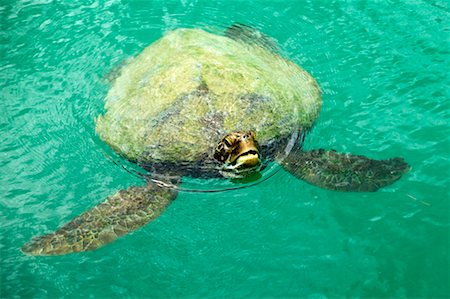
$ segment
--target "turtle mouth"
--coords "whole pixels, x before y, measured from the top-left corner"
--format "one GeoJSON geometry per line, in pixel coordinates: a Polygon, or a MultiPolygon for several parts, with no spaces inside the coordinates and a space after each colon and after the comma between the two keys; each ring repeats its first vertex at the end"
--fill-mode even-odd
{"type": "Polygon", "coordinates": [[[225,177],[236,179],[240,179],[248,177],[253,174],[259,171],[261,167],[261,161],[260,156],[258,151],[254,150],[250,150],[238,156],[232,163],[228,164],[224,164],[220,172],[225,177]]]}
{"type": "Polygon", "coordinates": [[[235,168],[239,169],[240,168],[252,168],[260,165],[261,163],[259,155],[259,152],[255,150],[250,150],[246,152],[239,155],[229,166],[235,168]]]}

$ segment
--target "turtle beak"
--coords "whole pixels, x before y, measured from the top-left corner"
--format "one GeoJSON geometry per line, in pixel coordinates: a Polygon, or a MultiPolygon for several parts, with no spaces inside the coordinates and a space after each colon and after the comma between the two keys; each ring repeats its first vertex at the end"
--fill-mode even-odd
{"type": "Polygon", "coordinates": [[[251,131],[244,132],[242,131],[238,131],[227,134],[219,143],[214,154],[215,159],[223,163],[221,174],[227,177],[232,177],[236,178],[241,177],[245,177],[257,171],[261,163],[261,157],[255,133],[251,131]]]}
{"type": "Polygon", "coordinates": [[[235,155],[235,159],[230,163],[234,168],[239,169],[248,168],[252,168],[261,164],[261,162],[258,147],[254,141],[255,140],[244,140],[246,139],[240,141],[239,148],[239,152],[235,155]]]}
{"type": "Polygon", "coordinates": [[[240,167],[250,168],[256,166],[260,164],[261,162],[260,163],[259,153],[252,151],[249,152],[244,154],[238,157],[236,161],[236,165],[237,165],[240,167]]]}
{"type": "Polygon", "coordinates": [[[242,170],[255,168],[261,164],[260,154],[259,150],[258,145],[255,139],[255,135],[252,131],[241,135],[236,142],[236,146],[234,151],[230,156],[228,163],[228,168],[238,170],[242,170]]]}

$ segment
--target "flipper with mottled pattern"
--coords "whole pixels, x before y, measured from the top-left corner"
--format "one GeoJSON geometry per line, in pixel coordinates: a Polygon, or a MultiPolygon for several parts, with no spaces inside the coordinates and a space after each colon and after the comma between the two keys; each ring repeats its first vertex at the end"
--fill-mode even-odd
{"type": "Polygon", "coordinates": [[[131,187],[125,190],[121,190],[109,197],[102,203],[72,220],[54,232],[49,234],[33,238],[22,247],[22,251],[29,255],[60,255],[69,253],[94,250],[113,241],[118,238],[143,226],[160,215],[175,198],[177,194],[176,190],[163,187],[151,182],[143,187],[131,187]]]}
{"type": "Polygon", "coordinates": [[[289,156],[284,160],[280,162],[283,167],[295,176],[311,184],[324,188],[338,191],[357,192],[370,192],[378,190],[380,188],[391,184],[397,180],[410,169],[409,165],[401,158],[393,158],[385,160],[376,160],[361,156],[356,155],[339,153],[333,150],[327,151],[319,148],[318,150],[304,151],[299,150],[291,152],[289,156]]]}

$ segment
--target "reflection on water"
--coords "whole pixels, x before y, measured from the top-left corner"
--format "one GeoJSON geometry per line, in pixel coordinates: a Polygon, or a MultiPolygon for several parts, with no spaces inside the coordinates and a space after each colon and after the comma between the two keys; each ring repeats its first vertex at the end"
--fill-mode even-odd
{"type": "MultiPolygon", "coordinates": [[[[399,297],[448,297],[448,241],[448,200],[448,110],[446,84],[448,77],[442,65],[448,64],[448,8],[441,2],[404,3],[393,6],[389,3],[292,1],[282,3],[227,1],[153,1],[58,3],[50,1],[24,1],[16,3],[2,3],[0,76],[2,105],[0,123],[2,130],[1,160],[2,210],[1,256],[2,294],[6,297],[125,297],[308,297],[312,296],[399,297]],[[319,120],[305,142],[305,149],[330,148],[379,158],[403,156],[414,168],[403,180],[377,193],[354,194],[325,191],[301,182],[283,170],[257,186],[236,191],[209,194],[182,192],[163,216],[143,229],[99,251],[51,259],[26,257],[18,250],[31,236],[51,231],[96,204],[116,190],[144,183],[123,168],[141,170],[116,154],[96,136],[94,120],[104,112],[103,101],[110,86],[104,79],[108,73],[126,59],[136,55],[166,32],[176,28],[202,28],[218,33],[235,22],[250,24],[274,38],[284,55],[305,68],[316,78],[323,92],[324,104],[319,120]]],[[[198,185],[197,179],[185,184],[198,185]]]]}

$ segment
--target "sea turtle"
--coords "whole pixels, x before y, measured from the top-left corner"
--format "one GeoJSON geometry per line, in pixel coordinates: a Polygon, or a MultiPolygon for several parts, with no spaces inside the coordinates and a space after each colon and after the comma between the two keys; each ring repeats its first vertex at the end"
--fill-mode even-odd
{"type": "Polygon", "coordinates": [[[117,192],[95,207],[79,216],[52,233],[34,238],[21,248],[24,253],[32,255],[53,255],[92,250],[102,246],[142,226],[159,216],[176,197],[182,177],[207,178],[218,177],[238,181],[261,172],[273,160],[294,176],[319,187],[340,191],[374,191],[399,179],[410,168],[402,158],[379,160],[322,149],[307,151],[301,150],[305,134],[310,130],[320,111],[322,103],[320,88],[314,79],[298,65],[282,56],[273,40],[257,30],[248,26],[236,24],[227,29],[224,34],[215,34],[199,29],[177,29],[169,32],[148,47],[121,69],[106,98],[105,113],[96,119],[96,130],[100,138],[119,154],[149,171],[145,186],[133,186],[117,192]]]}

